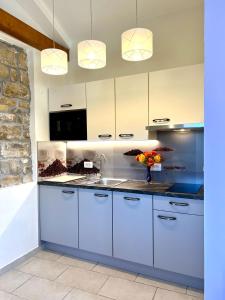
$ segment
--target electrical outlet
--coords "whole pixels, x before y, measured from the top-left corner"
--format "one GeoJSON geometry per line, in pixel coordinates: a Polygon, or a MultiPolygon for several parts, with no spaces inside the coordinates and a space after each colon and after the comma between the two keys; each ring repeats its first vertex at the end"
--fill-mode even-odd
{"type": "Polygon", "coordinates": [[[93,162],[89,162],[85,161],[84,164],[84,168],[90,168],[88,169],[93,168],[93,162]]]}
{"type": "Polygon", "coordinates": [[[151,171],[162,171],[162,164],[160,163],[155,163],[154,166],[151,167],[151,171]]]}

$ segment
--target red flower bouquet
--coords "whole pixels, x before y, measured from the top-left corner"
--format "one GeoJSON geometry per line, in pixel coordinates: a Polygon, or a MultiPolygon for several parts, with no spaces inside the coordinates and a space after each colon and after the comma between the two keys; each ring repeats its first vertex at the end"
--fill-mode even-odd
{"type": "Polygon", "coordinates": [[[136,160],[140,163],[146,166],[147,168],[147,182],[150,182],[151,180],[151,175],[150,171],[152,166],[154,166],[155,163],[159,163],[163,161],[161,154],[160,154],[153,150],[154,151],[145,152],[136,156],[136,160]]]}

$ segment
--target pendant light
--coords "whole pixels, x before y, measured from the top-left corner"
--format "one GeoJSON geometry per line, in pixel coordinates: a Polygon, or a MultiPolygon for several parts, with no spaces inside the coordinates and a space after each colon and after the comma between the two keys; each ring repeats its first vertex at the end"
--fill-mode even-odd
{"type": "Polygon", "coordinates": [[[121,37],[122,49],[122,57],[124,60],[131,61],[140,61],[148,59],[153,56],[153,33],[149,29],[143,28],[139,28],[138,25],[138,5],[137,0],[136,1],[136,28],[131,29],[126,31],[122,33],[121,37]]]}
{"type": "Polygon", "coordinates": [[[90,0],[90,7],[91,35],[91,39],[89,40],[85,40],[78,43],[78,50],[77,48],[78,54],[78,65],[83,68],[88,69],[98,69],[102,68],[106,66],[106,47],[105,43],[102,42],[97,40],[93,40],[93,17],[92,4],[92,0],[90,0]]]}
{"type": "Polygon", "coordinates": [[[52,0],[53,8],[53,24],[52,22],[53,28],[53,46],[52,48],[48,48],[41,51],[41,68],[42,72],[43,72],[50,75],[65,75],[68,71],[68,59],[67,54],[65,51],[58,49],[55,48],[55,43],[54,39],[55,33],[54,19],[55,9],[55,5],[54,0],[52,0]]]}

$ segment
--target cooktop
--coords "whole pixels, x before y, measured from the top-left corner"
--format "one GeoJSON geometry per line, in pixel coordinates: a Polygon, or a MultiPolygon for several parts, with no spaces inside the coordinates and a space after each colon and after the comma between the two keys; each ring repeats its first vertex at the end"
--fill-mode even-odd
{"type": "Polygon", "coordinates": [[[196,184],[180,183],[175,183],[166,191],[170,192],[179,193],[183,193],[198,194],[200,190],[203,186],[202,184],[196,184]]]}

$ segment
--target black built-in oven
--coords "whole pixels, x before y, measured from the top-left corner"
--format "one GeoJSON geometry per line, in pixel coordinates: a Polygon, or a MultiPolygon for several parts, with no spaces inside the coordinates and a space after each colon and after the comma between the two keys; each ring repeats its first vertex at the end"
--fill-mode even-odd
{"type": "Polygon", "coordinates": [[[50,128],[50,140],[53,141],[59,141],[83,140],[87,140],[87,126],[86,109],[81,109],[79,110],[73,110],[54,112],[50,112],[49,116],[50,128]]]}

